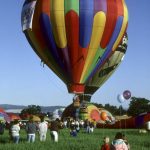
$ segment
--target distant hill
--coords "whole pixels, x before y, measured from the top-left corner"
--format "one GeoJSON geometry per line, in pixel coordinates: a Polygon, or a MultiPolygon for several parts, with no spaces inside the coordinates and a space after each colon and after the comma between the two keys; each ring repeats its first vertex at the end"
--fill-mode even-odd
{"type": "Polygon", "coordinates": [[[4,110],[11,109],[23,109],[27,107],[27,106],[22,105],[18,105],[6,104],[0,104],[0,107],[4,109],[4,110]]]}
{"type": "MultiPolygon", "coordinates": [[[[11,109],[9,110],[22,109],[26,108],[29,106],[19,105],[5,104],[0,104],[0,108],[3,108],[4,110],[8,110],[11,109]]],[[[64,108],[64,106],[40,106],[43,113],[44,112],[52,112],[57,109],[64,108]]]]}

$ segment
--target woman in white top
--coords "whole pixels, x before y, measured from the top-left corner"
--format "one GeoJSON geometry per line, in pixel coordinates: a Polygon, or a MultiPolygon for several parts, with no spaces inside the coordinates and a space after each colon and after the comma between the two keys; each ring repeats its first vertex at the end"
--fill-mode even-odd
{"type": "Polygon", "coordinates": [[[39,129],[40,141],[45,141],[46,140],[46,136],[48,127],[48,124],[45,120],[44,122],[44,118],[42,118],[41,121],[41,123],[39,123],[39,129]]]}
{"type": "Polygon", "coordinates": [[[14,143],[18,144],[20,136],[19,138],[19,134],[20,128],[18,120],[14,120],[14,122],[11,128],[11,133],[13,140],[14,143]]]}

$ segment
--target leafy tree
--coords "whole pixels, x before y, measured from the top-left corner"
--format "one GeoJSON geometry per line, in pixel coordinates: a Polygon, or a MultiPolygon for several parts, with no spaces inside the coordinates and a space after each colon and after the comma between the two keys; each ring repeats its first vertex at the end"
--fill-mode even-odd
{"type": "Polygon", "coordinates": [[[29,106],[21,111],[21,116],[28,114],[31,115],[36,115],[41,113],[41,107],[38,105],[27,105],[29,106]]]}
{"type": "Polygon", "coordinates": [[[150,112],[150,101],[144,98],[140,98],[132,97],[129,105],[128,112],[127,110],[128,115],[135,116],[145,112],[150,112]]]}
{"type": "Polygon", "coordinates": [[[105,104],[104,108],[110,112],[113,114],[111,115],[121,115],[126,114],[126,110],[124,110],[122,106],[119,106],[119,108],[116,106],[114,106],[109,104],[105,104]]]}
{"type": "Polygon", "coordinates": [[[95,103],[91,103],[94,105],[99,108],[103,108],[104,106],[101,104],[95,103]]]}

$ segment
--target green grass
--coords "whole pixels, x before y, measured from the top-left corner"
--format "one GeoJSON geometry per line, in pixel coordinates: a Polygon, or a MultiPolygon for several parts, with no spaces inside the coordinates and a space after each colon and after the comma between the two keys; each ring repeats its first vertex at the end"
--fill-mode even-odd
{"type": "Polygon", "coordinates": [[[53,143],[55,142],[51,141],[50,134],[50,132],[47,133],[47,140],[44,142],[40,142],[39,140],[39,136],[37,133],[35,143],[27,143],[26,138],[26,134],[24,130],[21,130],[20,135],[20,140],[19,144],[15,144],[10,141],[9,140],[9,135],[7,130],[6,130],[4,135],[0,135],[0,150],[100,150],[100,147],[102,144],[103,137],[107,135],[108,136],[110,137],[110,141],[112,141],[116,133],[116,132],[121,131],[125,133],[128,138],[131,148],[131,150],[150,150],[150,133],[143,134],[139,134],[138,130],[136,129],[124,129],[126,130],[120,129],[96,129],[95,128],[94,133],[90,134],[84,133],[83,130],[79,133],[77,137],[71,137],[68,129],[61,129],[59,135],[59,142],[57,143],[53,143]]]}

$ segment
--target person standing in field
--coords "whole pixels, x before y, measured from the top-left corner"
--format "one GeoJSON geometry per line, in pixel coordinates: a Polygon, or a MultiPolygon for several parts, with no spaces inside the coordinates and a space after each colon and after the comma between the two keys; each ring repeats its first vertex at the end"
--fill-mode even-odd
{"type": "Polygon", "coordinates": [[[10,129],[11,133],[12,139],[14,143],[18,144],[19,142],[20,137],[19,134],[20,128],[18,120],[14,120],[13,125],[11,127],[11,131],[10,129]]]}
{"type": "Polygon", "coordinates": [[[37,124],[33,121],[33,117],[32,116],[29,120],[29,121],[26,125],[27,139],[27,140],[30,144],[31,141],[32,143],[35,142],[36,132],[38,129],[38,128],[37,124]]]}
{"type": "Polygon", "coordinates": [[[110,142],[109,137],[106,136],[106,138],[105,136],[103,142],[105,143],[101,146],[101,150],[110,150],[109,140],[110,142]]]}
{"type": "Polygon", "coordinates": [[[40,141],[45,141],[46,140],[46,136],[48,127],[48,123],[45,121],[44,120],[44,116],[41,120],[41,123],[39,123],[39,129],[40,141]]]}
{"type": "Polygon", "coordinates": [[[57,118],[56,120],[51,122],[50,126],[50,130],[51,138],[54,142],[58,142],[58,132],[61,126],[59,119],[57,118]]]}
{"type": "Polygon", "coordinates": [[[5,124],[1,119],[0,122],[0,135],[3,135],[4,133],[5,128],[5,124]]]}

